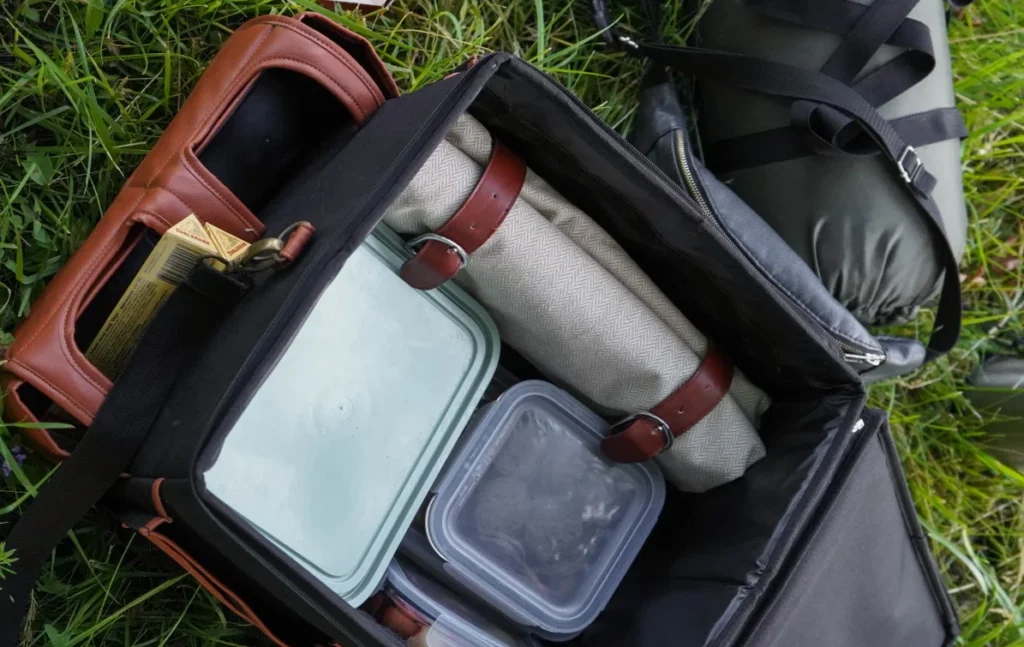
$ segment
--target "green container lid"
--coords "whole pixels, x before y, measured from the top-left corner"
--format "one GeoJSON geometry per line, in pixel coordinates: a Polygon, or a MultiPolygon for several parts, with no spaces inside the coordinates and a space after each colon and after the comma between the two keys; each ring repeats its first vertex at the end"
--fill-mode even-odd
{"type": "Polygon", "coordinates": [[[287,349],[219,445],[206,449],[205,494],[235,511],[350,604],[357,607],[375,591],[404,534],[472,414],[496,367],[500,345],[497,328],[482,307],[451,282],[432,291],[418,291],[405,284],[396,272],[408,255],[396,235],[381,226],[354,252],[336,278],[328,285],[287,349]]]}

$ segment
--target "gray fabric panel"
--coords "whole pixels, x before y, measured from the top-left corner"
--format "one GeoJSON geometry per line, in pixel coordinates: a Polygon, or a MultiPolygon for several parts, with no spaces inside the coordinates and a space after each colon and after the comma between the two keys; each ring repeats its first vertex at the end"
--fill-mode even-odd
{"type": "Polygon", "coordinates": [[[856,647],[895,645],[938,647],[947,643],[947,635],[936,599],[925,576],[926,566],[908,538],[909,528],[898,501],[887,454],[882,445],[884,429],[871,438],[821,526],[816,529],[809,548],[793,566],[791,577],[775,597],[767,616],[755,626],[745,647],[856,647]]]}
{"type": "MultiPolygon", "coordinates": [[[[933,297],[941,269],[936,262],[926,225],[894,170],[880,157],[837,157],[813,156],[732,172],[721,177],[816,271],[833,295],[862,321],[869,324],[897,322],[914,317],[916,307],[933,297]]],[[[755,16],[741,0],[714,0],[700,24],[701,46],[750,55],[807,68],[820,68],[842,40],[839,36],[755,16]]],[[[705,144],[789,125],[789,101],[716,85],[713,81],[701,82],[700,126],[705,144]]],[[[935,70],[923,81],[879,109],[887,119],[955,105],[942,1],[921,0],[909,16],[930,26],[937,61],[935,70]]],[[[966,214],[960,164],[960,142],[953,140],[922,147],[917,150],[927,169],[939,180],[934,195],[943,217],[947,236],[957,258],[963,254],[966,235],[966,214]]],[[[871,71],[897,55],[900,50],[884,45],[865,69],[871,71]]]]}
{"type": "MultiPolygon", "coordinates": [[[[617,415],[650,408],[661,402],[695,371],[708,345],[703,335],[684,317],[607,233],[531,171],[521,194],[502,226],[473,256],[456,280],[486,306],[498,325],[503,339],[549,376],[604,413],[617,415]]],[[[680,438],[658,460],[669,481],[684,491],[703,491],[741,476],[749,465],[763,457],[765,450],[755,429],[757,419],[769,403],[766,396],[737,371],[730,394],[714,411],[680,438]]],[[[414,234],[439,228],[460,207],[474,187],[490,154],[491,140],[488,131],[469,115],[462,117],[384,217],[386,223],[402,234],[414,234]]]]}

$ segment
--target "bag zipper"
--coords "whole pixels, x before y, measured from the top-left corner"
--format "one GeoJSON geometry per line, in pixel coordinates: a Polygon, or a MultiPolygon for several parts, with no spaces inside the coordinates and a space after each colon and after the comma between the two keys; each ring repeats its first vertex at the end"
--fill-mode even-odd
{"type": "MultiPolygon", "coordinates": [[[[681,130],[674,130],[673,135],[679,168],[687,189],[705,217],[717,223],[717,219],[711,210],[697,182],[689,160],[684,134],[681,130]]],[[[887,359],[885,353],[878,353],[866,347],[856,346],[835,336],[831,335],[841,349],[846,363],[862,363],[874,367],[880,366],[887,359]]]]}
{"type": "Polygon", "coordinates": [[[841,340],[835,339],[843,351],[843,355],[848,363],[863,363],[873,367],[877,367],[881,365],[886,361],[887,357],[884,353],[873,353],[866,350],[854,348],[853,346],[841,340]]]}
{"type": "MultiPolygon", "coordinates": [[[[212,412],[211,419],[217,421],[212,427],[218,426],[228,400],[234,394],[237,384],[267,342],[270,331],[274,330],[282,316],[295,297],[296,289],[305,283],[313,269],[329,250],[337,248],[337,243],[346,235],[350,236],[349,226],[362,211],[371,198],[404,158],[413,142],[417,141],[427,127],[448,103],[452,96],[466,81],[467,75],[463,74],[452,86],[442,101],[437,104],[432,112],[387,169],[380,176],[372,188],[364,195],[363,199],[347,213],[337,232],[322,249],[306,266],[296,285],[265,329],[261,336],[251,348],[212,412]]],[[[290,579],[282,576],[277,569],[237,536],[220,518],[211,512],[197,491],[194,479],[189,479],[195,498],[220,529],[235,540],[236,545],[273,577],[331,626],[341,632],[348,644],[357,647],[371,647],[364,642],[350,635],[349,631],[335,620],[333,613],[329,612],[299,589],[290,579]]],[[[196,465],[202,445],[198,444],[190,464],[196,465]]],[[[493,54],[480,61],[482,63],[493,54]]]]}
{"type": "Polygon", "coordinates": [[[692,170],[689,163],[687,151],[685,143],[685,139],[681,130],[674,130],[673,135],[681,173],[686,183],[686,185],[691,195],[698,204],[705,218],[713,220],[714,216],[703,195],[698,187],[692,170]]]}

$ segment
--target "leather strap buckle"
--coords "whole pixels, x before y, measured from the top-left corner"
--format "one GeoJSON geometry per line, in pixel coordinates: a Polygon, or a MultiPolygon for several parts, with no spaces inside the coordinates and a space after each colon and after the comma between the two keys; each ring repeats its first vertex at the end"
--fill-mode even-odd
{"type": "Polygon", "coordinates": [[[406,242],[405,247],[411,252],[415,254],[419,249],[423,245],[429,241],[435,241],[443,244],[448,247],[450,252],[456,253],[459,257],[459,269],[466,266],[469,261],[469,256],[465,250],[456,242],[448,238],[435,233],[427,233],[416,237],[406,242]]]}
{"type": "Polygon", "coordinates": [[[672,446],[675,437],[671,427],[664,419],[648,411],[640,411],[631,414],[610,426],[610,435],[618,434],[624,431],[633,423],[641,419],[646,419],[656,424],[651,433],[657,432],[661,433],[664,439],[664,445],[656,452],[659,454],[667,450],[672,446]]]}
{"type": "Polygon", "coordinates": [[[525,162],[495,138],[492,146],[491,157],[473,191],[455,214],[442,226],[435,231],[416,237],[407,246],[415,251],[414,255],[404,263],[400,271],[401,278],[412,287],[423,290],[433,289],[454,277],[468,262],[469,256],[483,246],[500,226],[518,198],[527,173],[525,162]]]}
{"type": "Polygon", "coordinates": [[[602,453],[613,461],[623,463],[641,462],[654,458],[671,447],[675,438],[685,433],[702,420],[727,396],[733,377],[733,364],[720,348],[710,346],[707,353],[692,376],[664,400],[649,411],[635,413],[612,425],[610,434],[600,441],[602,453]]]}

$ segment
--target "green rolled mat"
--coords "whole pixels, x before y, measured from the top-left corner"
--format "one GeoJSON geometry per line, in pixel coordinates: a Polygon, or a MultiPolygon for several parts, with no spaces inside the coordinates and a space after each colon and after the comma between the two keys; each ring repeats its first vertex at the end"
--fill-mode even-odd
{"type": "MultiPolygon", "coordinates": [[[[781,235],[818,275],[830,292],[865,325],[904,322],[935,295],[944,268],[935,251],[935,241],[893,163],[876,154],[842,154],[817,147],[802,154],[787,154],[786,140],[752,139],[749,135],[788,128],[799,134],[805,124],[816,132],[829,132],[827,115],[818,110],[811,118],[801,120],[792,100],[723,85],[711,74],[698,76],[699,133],[709,167],[781,235]]],[[[827,0],[808,4],[796,0],[713,0],[699,23],[700,47],[821,71],[873,2],[869,0],[827,0]]],[[[955,106],[943,0],[904,1],[902,5],[913,7],[892,33],[847,83],[863,94],[869,94],[870,75],[886,65],[907,85],[918,75],[925,78],[876,108],[894,126],[907,116],[934,111],[930,116],[945,123],[944,131],[964,130],[955,106]],[[917,67],[915,72],[892,70],[905,64],[917,67]],[[934,68],[927,72],[931,55],[934,68]]],[[[960,133],[942,141],[917,146],[913,136],[906,137],[937,184],[931,194],[941,214],[947,238],[957,259],[963,255],[966,233],[966,216],[960,164],[960,133]]],[[[846,137],[856,129],[846,128],[837,138],[842,148],[867,153],[872,142],[846,137]]]]}

